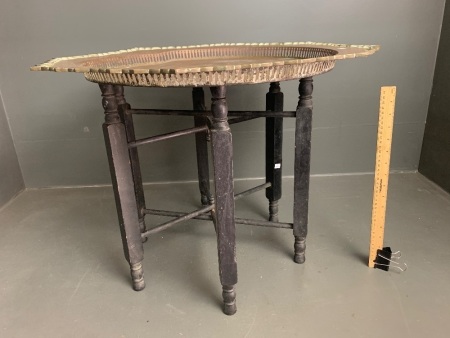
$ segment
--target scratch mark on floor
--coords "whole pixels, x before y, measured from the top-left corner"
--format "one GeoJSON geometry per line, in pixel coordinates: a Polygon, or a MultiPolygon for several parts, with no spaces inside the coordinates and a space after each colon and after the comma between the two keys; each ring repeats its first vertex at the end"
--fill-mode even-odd
{"type": "Polygon", "coordinates": [[[247,338],[253,329],[255,325],[258,309],[258,306],[255,311],[255,313],[251,324],[248,331],[247,332],[244,337],[245,338],[247,338]]]}
{"type": "Polygon", "coordinates": [[[167,303],[166,306],[171,309],[178,313],[179,314],[185,315],[186,313],[183,311],[177,308],[171,304],[169,303],[167,303]]]}
{"type": "Polygon", "coordinates": [[[80,279],[75,288],[68,301],[67,306],[69,306],[72,300],[77,293],[83,281],[87,275],[90,271],[90,267],[88,267],[83,275],[80,279]]]}

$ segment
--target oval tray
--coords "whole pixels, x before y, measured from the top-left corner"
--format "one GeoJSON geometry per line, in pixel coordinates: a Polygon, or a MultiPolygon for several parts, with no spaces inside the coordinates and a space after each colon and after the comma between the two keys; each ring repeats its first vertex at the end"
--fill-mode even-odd
{"type": "Polygon", "coordinates": [[[334,66],[336,60],[371,55],[380,48],[375,45],[348,45],[325,43],[299,43],[275,43],[221,44],[178,47],[167,47],[137,48],[106,53],[57,58],[31,68],[36,71],[75,72],[84,73],[86,79],[93,82],[117,84],[131,86],[153,86],[166,87],[189,86],[212,86],[238,84],[250,84],[297,79],[317,75],[331,70],[334,66]]]}

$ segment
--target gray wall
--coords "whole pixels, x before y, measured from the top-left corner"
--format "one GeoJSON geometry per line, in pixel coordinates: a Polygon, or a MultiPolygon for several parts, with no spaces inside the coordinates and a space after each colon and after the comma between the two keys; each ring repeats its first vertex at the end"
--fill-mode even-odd
{"type": "Polygon", "coordinates": [[[0,91],[0,208],[4,205],[20,191],[24,188],[24,183],[18,161],[6,116],[4,111],[1,93],[0,91]]]}
{"type": "Polygon", "coordinates": [[[423,143],[418,171],[439,185],[444,189],[450,192],[450,91],[450,4],[445,7],[444,19],[441,34],[432,90],[423,143]]]}
{"type": "MultiPolygon", "coordinates": [[[[317,174],[373,171],[380,85],[398,85],[392,166],[396,170],[413,170],[417,168],[430,91],[444,4],[444,0],[410,0],[270,1],[156,1],[140,0],[119,2],[102,0],[52,1],[3,0],[0,4],[1,41],[2,51],[0,55],[1,88],[27,187],[100,184],[110,182],[101,133],[102,114],[98,87],[77,74],[30,73],[28,67],[53,57],[99,52],[142,46],[180,45],[225,42],[314,41],[362,44],[381,44],[381,52],[368,58],[339,62],[333,72],[316,77],[312,173],[317,174]]],[[[192,137],[167,142],[163,147],[150,146],[141,151],[145,181],[189,180],[195,178],[196,174],[192,137]]],[[[264,120],[257,120],[234,127],[236,177],[263,177],[264,120]]],[[[128,89],[128,100],[135,106],[175,108],[190,108],[190,89],[141,89],[128,89]]],[[[231,109],[263,109],[267,85],[229,88],[229,105],[231,109]]],[[[192,125],[189,119],[152,118],[138,121],[139,135],[158,133],[192,125]]],[[[285,175],[292,175],[293,122],[285,123],[285,175]]],[[[297,82],[282,83],[285,94],[285,108],[289,110],[296,108],[297,82]]]]}

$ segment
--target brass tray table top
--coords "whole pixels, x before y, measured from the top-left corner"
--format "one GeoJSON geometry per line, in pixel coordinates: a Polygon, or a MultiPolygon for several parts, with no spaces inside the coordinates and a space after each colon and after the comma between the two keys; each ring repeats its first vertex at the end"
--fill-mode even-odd
{"type": "Polygon", "coordinates": [[[372,55],[380,48],[375,45],[350,45],[326,43],[302,42],[284,43],[229,43],[176,47],[165,47],[135,48],[113,52],[56,58],[30,68],[36,71],[73,72],[83,73],[86,79],[93,82],[146,87],[179,87],[216,86],[240,84],[252,84],[268,82],[275,82],[309,77],[324,73],[333,69],[336,60],[372,55]]]}

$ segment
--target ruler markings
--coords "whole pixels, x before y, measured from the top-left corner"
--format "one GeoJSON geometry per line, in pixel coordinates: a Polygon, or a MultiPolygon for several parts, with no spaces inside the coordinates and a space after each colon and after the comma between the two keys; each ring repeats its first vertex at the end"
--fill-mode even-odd
{"type": "Polygon", "coordinates": [[[392,141],[393,121],[395,104],[396,88],[395,86],[381,88],[380,101],[379,119],[377,137],[377,145],[375,167],[375,174],[373,196],[372,215],[371,234],[369,256],[369,267],[374,267],[374,262],[378,250],[383,248],[387,196],[389,173],[390,158],[392,141]]]}

